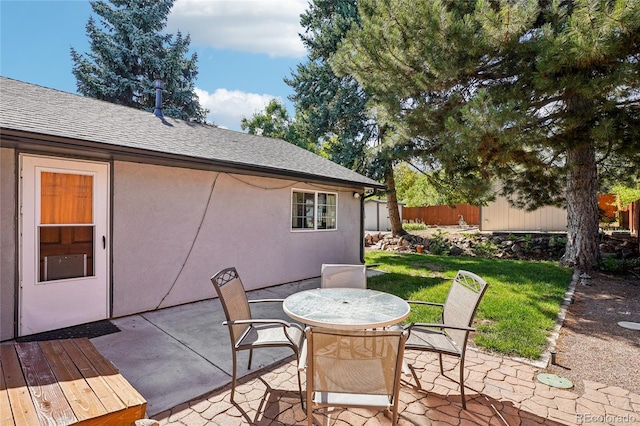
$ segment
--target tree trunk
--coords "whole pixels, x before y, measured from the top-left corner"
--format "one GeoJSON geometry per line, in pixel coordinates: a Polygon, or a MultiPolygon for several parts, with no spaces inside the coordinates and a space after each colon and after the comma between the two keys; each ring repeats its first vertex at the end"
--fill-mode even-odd
{"type": "Polygon", "coordinates": [[[599,217],[597,199],[597,171],[595,155],[593,144],[589,143],[567,150],[567,164],[568,168],[566,193],[568,226],[566,250],[561,260],[560,265],[577,268],[584,271],[591,270],[600,259],[598,243],[599,235],[599,217]]]}
{"type": "Polygon", "coordinates": [[[391,231],[394,236],[401,236],[407,233],[402,227],[402,223],[399,212],[394,175],[393,168],[390,162],[385,167],[385,181],[387,196],[387,204],[391,226],[391,231]]]}

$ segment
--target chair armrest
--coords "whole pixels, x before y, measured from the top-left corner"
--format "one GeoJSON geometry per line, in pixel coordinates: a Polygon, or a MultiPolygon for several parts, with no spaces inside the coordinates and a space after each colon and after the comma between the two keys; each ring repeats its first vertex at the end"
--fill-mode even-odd
{"type": "Polygon", "coordinates": [[[248,303],[255,303],[272,302],[277,302],[281,303],[284,302],[284,299],[254,299],[252,300],[248,300],[248,303]]]}
{"type": "Polygon", "coordinates": [[[223,321],[221,325],[230,325],[253,324],[278,324],[283,326],[294,327],[299,329],[304,332],[302,326],[296,323],[290,323],[286,321],[278,319],[247,319],[243,320],[238,320],[230,321],[232,320],[223,321]]]}
{"type": "MultiPolygon", "coordinates": [[[[300,324],[294,323],[290,323],[286,321],[278,319],[247,319],[243,320],[227,320],[222,322],[222,325],[229,325],[227,326],[246,324],[269,324],[278,325],[282,326],[283,331],[286,337],[291,344],[299,348],[301,343],[294,341],[287,331],[287,327],[291,327],[299,329],[302,334],[303,338],[303,342],[305,341],[304,336],[304,330],[300,324]]],[[[249,330],[248,328],[243,335],[244,336],[249,330]]]]}
{"type": "Polygon", "coordinates": [[[440,303],[429,302],[423,301],[407,300],[406,302],[410,304],[415,304],[426,305],[435,306],[444,307],[444,304],[440,303]]]}
{"type": "Polygon", "coordinates": [[[476,329],[472,327],[462,326],[458,326],[445,324],[435,323],[411,323],[405,328],[411,328],[415,326],[432,328],[451,329],[469,331],[476,331],[476,329]]]}

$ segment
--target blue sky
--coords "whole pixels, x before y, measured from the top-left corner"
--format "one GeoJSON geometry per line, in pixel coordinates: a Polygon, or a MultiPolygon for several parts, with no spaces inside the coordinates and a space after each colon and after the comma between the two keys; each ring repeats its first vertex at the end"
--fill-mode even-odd
{"type": "MultiPolygon", "coordinates": [[[[240,131],[240,120],[262,110],[271,99],[276,98],[285,103],[293,116],[293,108],[287,97],[294,92],[283,80],[305,59],[306,53],[298,35],[301,31],[299,15],[307,8],[307,0],[177,0],[167,21],[167,32],[174,34],[178,31],[191,34],[191,50],[198,54],[198,76],[195,85],[201,104],[210,111],[208,119],[219,126],[240,131]]],[[[88,0],[0,0],[0,75],[76,94],[76,81],[72,73],[71,46],[81,53],[90,51],[85,26],[92,10],[88,0]]]]}

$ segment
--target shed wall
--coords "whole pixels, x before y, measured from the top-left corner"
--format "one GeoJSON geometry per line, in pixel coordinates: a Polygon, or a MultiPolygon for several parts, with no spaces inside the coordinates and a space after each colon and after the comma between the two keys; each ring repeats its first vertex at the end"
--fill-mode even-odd
{"type": "MultiPolygon", "coordinates": [[[[391,231],[391,223],[389,217],[388,205],[386,201],[374,200],[367,200],[364,204],[364,226],[366,231],[391,231]]],[[[398,206],[400,218],[401,222],[403,219],[403,205],[399,203],[398,206]]]]}
{"type": "Polygon", "coordinates": [[[565,209],[547,206],[531,212],[511,207],[506,198],[498,196],[494,202],[480,208],[480,231],[530,231],[559,232],[567,230],[567,213],[565,209]]]}

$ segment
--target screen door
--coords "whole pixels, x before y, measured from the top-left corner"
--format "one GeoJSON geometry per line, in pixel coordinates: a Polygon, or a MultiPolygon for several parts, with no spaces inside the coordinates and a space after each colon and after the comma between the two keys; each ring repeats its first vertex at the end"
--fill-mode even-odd
{"type": "Polygon", "coordinates": [[[19,312],[19,335],[26,335],[104,319],[108,317],[108,284],[107,275],[108,255],[107,244],[109,164],[24,155],[21,159],[21,269],[19,312]]]}

